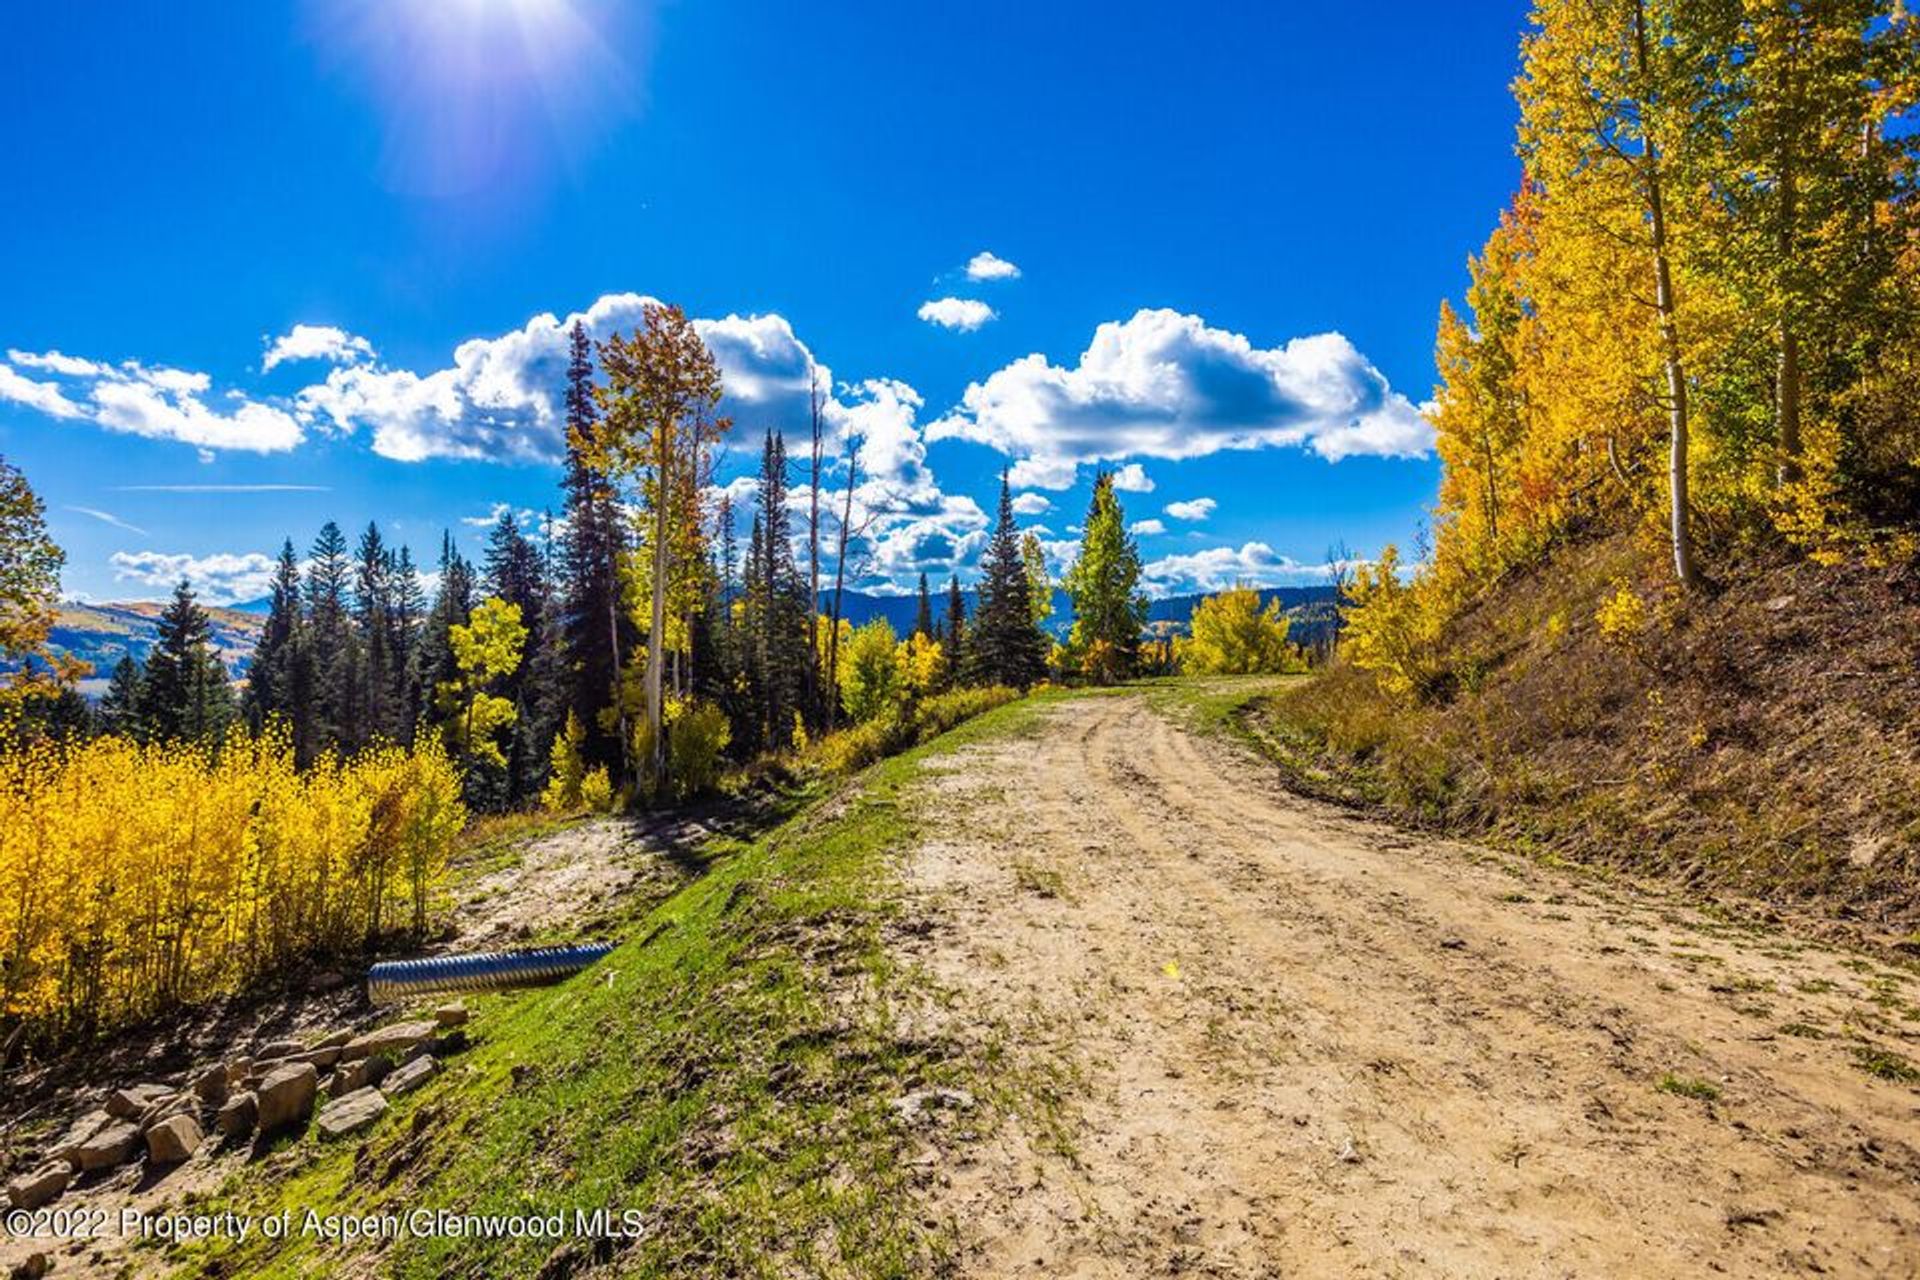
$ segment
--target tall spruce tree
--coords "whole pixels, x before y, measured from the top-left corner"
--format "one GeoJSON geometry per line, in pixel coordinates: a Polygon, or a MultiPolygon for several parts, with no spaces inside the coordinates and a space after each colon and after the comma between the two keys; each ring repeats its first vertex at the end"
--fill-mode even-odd
{"type": "Polygon", "coordinates": [[[415,649],[413,682],[415,702],[426,711],[434,708],[439,685],[457,681],[460,675],[449,637],[451,627],[468,623],[473,608],[474,578],[471,565],[460,555],[450,532],[444,532],[439,562],[439,583],[415,649]]]}
{"type": "Polygon", "coordinates": [[[779,433],[769,431],[764,442],[758,494],[756,565],[748,589],[758,597],[749,601],[749,614],[759,703],[762,746],[778,750],[791,743],[795,712],[802,710],[806,666],[815,660],[810,628],[813,611],[806,599],[806,587],[793,552],[787,488],[785,442],[779,433]]]}
{"type": "Polygon", "coordinates": [[[947,610],[942,640],[946,658],[945,667],[950,681],[957,682],[967,669],[967,609],[957,576],[950,577],[947,595],[947,610]]]}
{"type": "Polygon", "coordinates": [[[313,730],[313,741],[317,750],[350,748],[357,730],[356,643],[350,608],[349,585],[353,570],[346,541],[337,524],[329,520],[322,528],[310,552],[305,585],[308,649],[311,656],[312,686],[309,715],[313,730]]]}
{"type": "Polygon", "coordinates": [[[1074,619],[1069,646],[1085,675],[1104,684],[1125,679],[1135,673],[1148,604],[1137,588],[1142,568],[1136,543],[1127,530],[1124,513],[1115,490],[1113,473],[1103,469],[1096,476],[1079,556],[1066,576],[1065,586],[1073,602],[1074,619]]]}
{"type": "Polygon", "coordinates": [[[97,709],[97,721],[100,732],[140,740],[146,737],[141,712],[143,674],[137,662],[129,655],[123,655],[112,671],[108,686],[97,709]]]}
{"type": "Polygon", "coordinates": [[[528,634],[528,659],[499,680],[496,694],[514,704],[516,715],[509,737],[505,770],[505,804],[512,806],[534,797],[544,783],[551,726],[535,682],[550,674],[551,662],[541,656],[549,637],[546,626],[547,590],[540,554],[521,531],[511,511],[502,513],[490,534],[484,560],[485,593],[517,607],[528,634]]]}
{"type": "Polygon", "coordinates": [[[222,737],[233,720],[234,704],[226,670],[214,650],[209,617],[198,604],[189,583],[183,580],[158,622],[156,640],[147,660],[139,707],[139,718],[151,738],[162,741],[210,742],[222,737]]]}
{"type": "Polygon", "coordinates": [[[269,602],[269,610],[248,669],[248,680],[243,702],[244,715],[250,727],[257,733],[276,715],[293,720],[297,738],[299,726],[296,717],[306,710],[301,704],[306,694],[298,667],[304,660],[304,625],[298,557],[289,538],[283,544],[276,566],[269,602]]]}
{"type": "Polygon", "coordinates": [[[398,738],[402,745],[412,747],[421,717],[425,711],[416,677],[417,663],[416,653],[422,626],[428,607],[419,575],[409,548],[403,544],[394,565],[392,612],[390,622],[395,651],[400,657],[397,675],[400,689],[400,704],[398,738]]]}
{"type": "Polygon", "coordinates": [[[359,659],[353,671],[360,688],[355,700],[356,720],[351,732],[351,745],[358,748],[376,739],[398,742],[406,703],[405,655],[397,651],[393,625],[395,561],[376,524],[369,523],[358,544],[355,565],[353,615],[359,659]]]}
{"type": "Polygon", "coordinates": [[[619,602],[618,562],[625,535],[608,478],[592,466],[587,455],[599,426],[591,342],[582,323],[576,322],[571,331],[566,395],[567,437],[564,515],[567,527],[561,566],[561,601],[570,689],[570,706],[586,732],[583,754],[589,764],[612,768],[620,762],[622,749],[616,733],[605,723],[618,686],[622,655],[630,651],[637,637],[619,602]]]}
{"type": "Polygon", "coordinates": [[[968,658],[973,679],[978,683],[1006,685],[1025,690],[1045,676],[1046,638],[1034,623],[1030,601],[1030,588],[1013,513],[1007,474],[1003,472],[998,517],[993,535],[981,559],[982,576],[979,601],[969,638],[968,658]]]}
{"type": "Polygon", "coordinates": [[[919,575],[917,612],[913,633],[930,639],[934,636],[935,628],[927,574],[923,572],[919,575]]]}

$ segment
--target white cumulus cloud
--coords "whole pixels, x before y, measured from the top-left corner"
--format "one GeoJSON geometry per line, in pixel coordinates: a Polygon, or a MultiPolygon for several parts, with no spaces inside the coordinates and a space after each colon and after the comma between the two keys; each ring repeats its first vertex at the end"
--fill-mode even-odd
{"type": "Polygon", "coordinates": [[[1129,527],[1130,532],[1139,536],[1147,536],[1163,534],[1167,531],[1164,522],[1156,518],[1149,518],[1133,522],[1129,527]]]}
{"type": "Polygon", "coordinates": [[[305,438],[300,423],[285,410],[230,390],[210,405],[211,378],[204,373],[126,361],[116,365],[69,356],[56,351],[37,354],[12,349],[6,357],[14,369],[0,364],[0,399],[15,401],[58,419],[92,422],[109,430],[197,446],[203,451],[282,452],[293,448],[305,438]],[[54,375],[57,381],[36,381],[17,372],[20,367],[54,375]]]}
{"type": "Polygon", "coordinates": [[[288,332],[269,340],[262,363],[263,373],[289,361],[320,360],[336,364],[353,364],[372,359],[375,353],[370,341],[334,326],[297,323],[288,332]]]}
{"type": "Polygon", "coordinates": [[[1031,492],[1023,492],[1013,496],[1011,503],[1013,512],[1020,516],[1033,516],[1043,514],[1052,509],[1052,502],[1042,494],[1031,492]]]}
{"type": "Polygon", "coordinates": [[[974,331],[996,318],[996,312],[987,304],[982,301],[949,296],[925,302],[918,308],[917,315],[921,320],[947,329],[968,332],[974,331]]]}
{"type": "Polygon", "coordinates": [[[968,278],[977,281],[1003,280],[1021,277],[1021,271],[1015,264],[1002,258],[990,251],[982,251],[970,258],[965,270],[968,278]]]}
{"type": "Polygon", "coordinates": [[[1150,492],[1155,488],[1154,482],[1139,463],[1128,463],[1114,471],[1112,484],[1116,491],[1145,493],[1150,492]]]}
{"type": "Polygon", "coordinates": [[[1219,546],[1190,553],[1169,555],[1144,563],[1141,575],[1149,594],[1158,596],[1221,591],[1242,583],[1258,587],[1323,583],[1329,579],[1327,564],[1307,564],[1277,553],[1264,542],[1248,541],[1239,547],[1219,546]]]}
{"type": "Polygon", "coordinates": [[[1205,521],[1217,508],[1217,503],[1212,497],[1202,497],[1198,499],[1170,502],[1163,508],[1164,514],[1174,519],[1192,522],[1205,521]]]}
{"type": "Polygon", "coordinates": [[[268,593],[275,568],[274,558],[261,553],[217,553],[207,556],[173,553],[120,551],[111,554],[110,561],[117,579],[132,581],[157,589],[171,589],[184,578],[205,603],[224,604],[256,599],[268,593]]]}
{"type": "Polygon", "coordinates": [[[1198,317],[1164,309],[1140,311],[1127,321],[1102,323],[1075,366],[1059,366],[1035,352],[968,386],[958,407],[928,427],[928,439],[957,438],[986,444],[1028,465],[1025,475],[1059,478],[1076,463],[1144,456],[1180,460],[1228,449],[1305,446],[1331,462],[1354,455],[1419,456],[1430,450],[1433,430],[1418,410],[1338,332],[1305,337],[1266,350],[1239,334],[1211,327],[1198,317]]]}

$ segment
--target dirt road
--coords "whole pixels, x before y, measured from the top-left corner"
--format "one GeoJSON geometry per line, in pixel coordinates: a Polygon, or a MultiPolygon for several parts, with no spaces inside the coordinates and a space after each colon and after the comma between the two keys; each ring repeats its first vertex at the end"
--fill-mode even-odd
{"type": "Polygon", "coordinates": [[[1046,709],[1032,731],[953,753],[931,784],[954,817],[906,863],[915,909],[931,918],[904,946],[951,992],[941,1031],[1005,1058],[1007,1079],[1066,1081],[1059,1108],[1029,1107],[974,1143],[930,1139],[929,1210],[952,1219],[965,1243],[962,1273],[977,1276],[1607,1276],[1920,1275],[1920,1089],[1891,1078],[1915,1052],[1920,982],[1904,971],[1731,924],[1623,885],[1398,832],[1284,792],[1249,754],[1181,727],[1132,693],[1067,700],[1046,709]]]}

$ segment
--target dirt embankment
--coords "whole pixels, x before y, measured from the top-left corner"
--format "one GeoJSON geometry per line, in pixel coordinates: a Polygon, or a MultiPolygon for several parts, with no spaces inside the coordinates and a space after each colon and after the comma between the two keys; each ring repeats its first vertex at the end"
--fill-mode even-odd
{"type": "Polygon", "coordinates": [[[1033,1078],[1075,1082],[1060,1109],[1018,1112],[978,1143],[929,1139],[927,1201],[960,1232],[964,1275],[1114,1277],[1180,1273],[1221,1276],[1910,1275],[1920,1272],[1920,1097],[1911,1078],[1920,988],[1913,973],[1770,933],[1739,929],[1673,901],[1452,843],[1417,838],[1279,790],[1267,765],[1181,728],[1132,695],[1067,700],[1048,710],[1037,733],[956,752],[925,800],[950,812],[943,834],[905,857],[913,904],[901,946],[951,992],[937,1029],[1033,1078]]]}

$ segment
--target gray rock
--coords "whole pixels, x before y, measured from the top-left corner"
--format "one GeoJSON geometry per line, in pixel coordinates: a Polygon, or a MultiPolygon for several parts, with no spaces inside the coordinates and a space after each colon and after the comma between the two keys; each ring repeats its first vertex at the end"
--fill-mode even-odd
{"type": "Polygon", "coordinates": [[[215,1126],[220,1133],[230,1138],[243,1136],[254,1129],[258,1120],[258,1107],[257,1096],[251,1092],[242,1092],[231,1095],[220,1108],[215,1118],[215,1126]]]}
{"type": "Polygon", "coordinates": [[[178,1114],[161,1121],[146,1132],[150,1163],[157,1165],[171,1165],[180,1163],[190,1158],[200,1145],[203,1135],[197,1120],[191,1114],[178,1114]]]}
{"type": "Polygon", "coordinates": [[[339,1060],[342,1053],[342,1045],[311,1049],[291,1056],[286,1061],[296,1063],[310,1063],[321,1069],[332,1068],[339,1060]]]}
{"type": "Polygon", "coordinates": [[[346,1094],[332,1101],[322,1108],[317,1118],[318,1128],[324,1137],[332,1139],[346,1136],[368,1127],[379,1119],[388,1109],[388,1102],[384,1094],[378,1089],[367,1087],[346,1094]]]}
{"type": "Polygon", "coordinates": [[[202,1102],[216,1106],[225,1101],[230,1091],[230,1083],[228,1067],[220,1063],[207,1068],[195,1077],[191,1086],[193,1092],[202,1102]]]}
{"type": "Polygon", "coordinates": [[[349,1061],[379,1054],[400,1055],[431,1037],[437,1029],[437,1023],[430,1021],[418,1021],[391,1025],[373,1030],[349,1041],[342,1050],[342,1059],[349,1061]]]}
{"type": "Polygon", "coordinates": [[[113,1167],[125,1162],[133,1155],[140,1138],[140,1132],[134,1124],[115,1120],[80,1144],[75,1152],[72,1162],[80,1171],[93,1171],[113,1167]]]}
{"type": "Polygon", "coordinates": [[[177,1115],[197,1115],[199,1108],[199,1100],[192,1092],[182,1092],[155,1104],[144,1113],[136,1123],[143,1134],[155,1125],[177,1115]]]}
{"type": "Polygon", "coordinates": [[[346,1030],[339,1030],[329,1034],[313,1044],[312,1049],[343,1048],[353,1037],[353,1032],[346,1030]]]}
{"type": "Polygon", "coordinates": [[[109,1114],[117,1118],[130,1120],[141,1116],[156,1104],[172,1097],[175,1091],[164,1086],[155,1084],[139,1084],[115,1091],[109,1095],[105,1108],[109,1114]]]}
{"type": "Polygon", "coordinates": [[[399,1096],[415,1089],[437,1074],[440,1068],[437,1060],[430,1056],[418,1057],[396,1069],[385,1079],[381,1087],[388,1096],[399,1096]]]}
{"type": "Polygon", "coordinates": [[[463,1003],[455,1002],[437,1008],[434,1015],[436,1023],[442,1028],[463,1027],[469,1020],[469,1012],[463,1003]]]}
{"type": "Polygon", "coordinates": [[[298,1039],[280,1039],[268,1043],[256,1049],[252,1055],[257,1063],[265,1060],[284,1058],[302,1052],[306,1046],[298,1039]]]}
{"type": "Polygon", "coordinates": [[[50,1159],[77,1166],[77,1153],[82,1144],[112,1122],[114,1118],[104,1110],[97,1109],[88,1112],[75,1119],[64,1133],[49,1148],[50,1159]]]}
{"type": "Polygon", "coordinates": [[[7,1183],[6,1192],[9,1205],[15,1209],[30,1211],[42,1207],[60,1195],[68,1186],[72,1177],[71,1166],[64,1162],[54,1162],[14,1178],[7,1183]]]}
{"type": "Polygon", "coordinates": [[[251,1057],[243,1056],[231,1060],[227,1063],[226,1070],[230,1085],[236,1085],[251,1073],[253,1062],[251,1057]]]}
{"type": "Polygon", "coordinates": [[[299,1063],[278,1067],[264,1077],[257,1094],[258,1106],[258,1126],[261,1132],[270,1134],[305,1122],[312,1109],[318,1087],[318,1071],[312,1063],[299,1063]]]}

